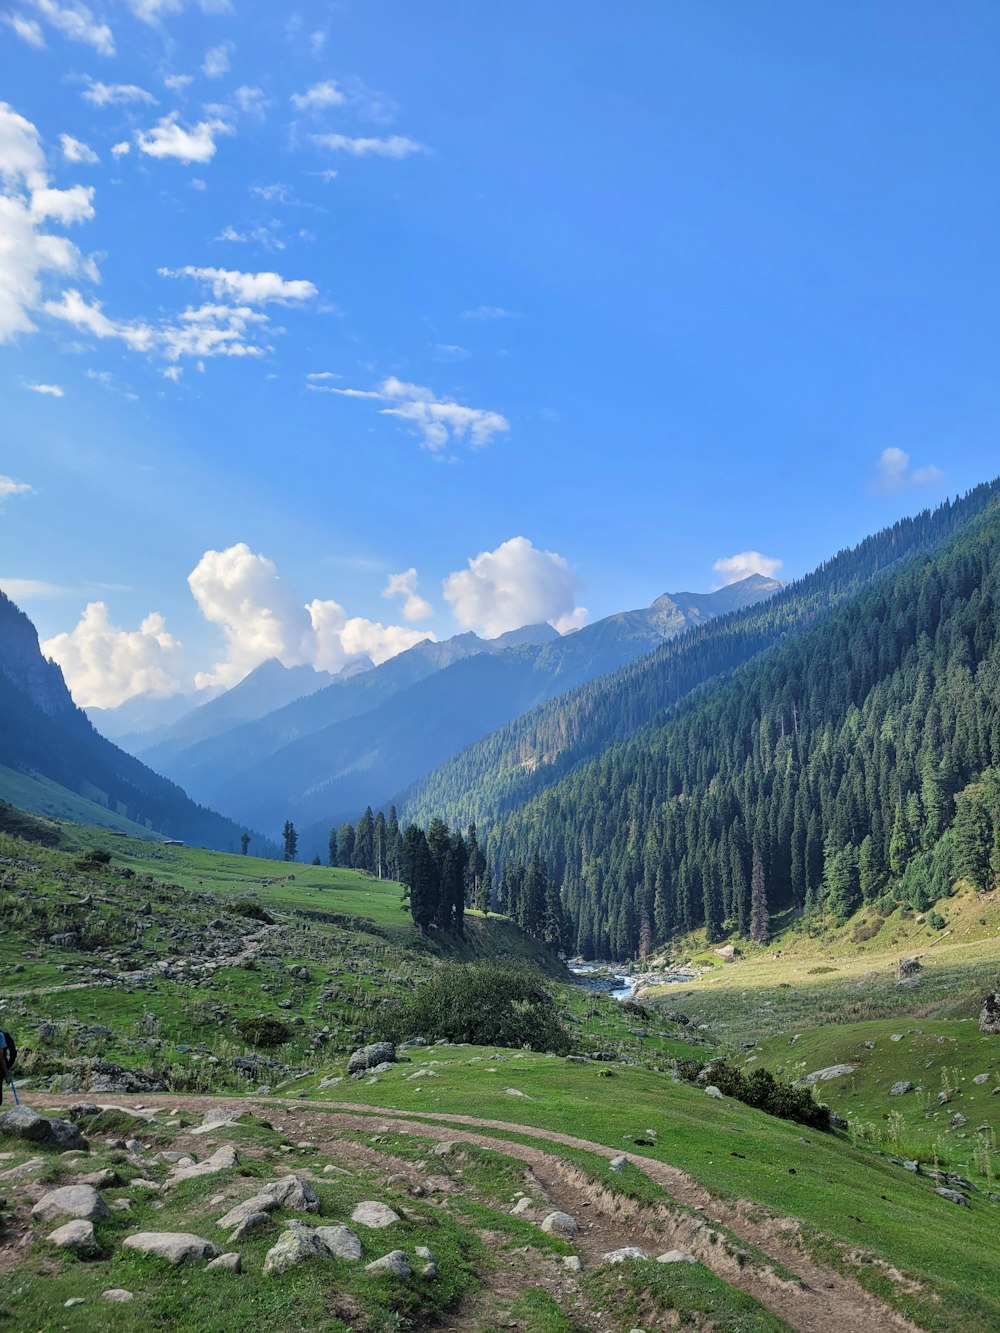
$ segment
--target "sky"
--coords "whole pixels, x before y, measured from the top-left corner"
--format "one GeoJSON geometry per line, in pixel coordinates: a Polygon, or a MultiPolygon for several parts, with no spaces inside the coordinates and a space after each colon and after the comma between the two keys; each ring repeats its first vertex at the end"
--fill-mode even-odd
{"type": "Polygon", "coordinates": [[[712,589],[755,570],[790,580],[876,529],[1000,473],[997,256],[1000,9],[995,4],[850,1],[831,6],[654,0],[457,4],[435,0],[0,0],[0,586],[31,616],[80,704],[110,707],[146,689],[160,694],[231,685],[269,656],[334,671],[364,655],[380,662],[422,638],[548,621],[563,632],[670,591],[712,589]]]}

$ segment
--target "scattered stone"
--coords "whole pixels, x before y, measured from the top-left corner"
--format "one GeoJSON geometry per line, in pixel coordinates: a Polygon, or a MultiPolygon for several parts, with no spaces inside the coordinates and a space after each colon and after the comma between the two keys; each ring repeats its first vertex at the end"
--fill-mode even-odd
{"type": "Polygon", "coordinates": [[[67,1121],[48,1119],[39,1115],[29,1107],[22,1105],[0,1115],[0,1136],[12,1137],[24,1141],[59,1147],[65,1150],[88,1151],[88,1145],[78,1128],[67,1121]]]}
{"type": "Polygon", "coordinates": [[[203,1123],[190,1131],[193,1135],[202,1135],[216,1129],[234,1124],[246,1113],[239,1108],[220,1106],[208,1110],[203,1118],[203,1123]]]}
{"type": "Polygon", "coordinates": [[[967,1208],[971,1206],[967,1197],[959,1191],[941,1187],[935,1188],[935,1193],[945,1199],[959,1206],[967,1208]]]}
{"type": "Polygon", "coordinates": [[[990,1076],[989,1073],[983,1073],[974,1077],[972,1081],[976,1085],[982,1085],[989,1081],[990,1076]]]}
{"type": "Polygon", "coordinates": [[[186,1165],[181,1162],[176,1165],[168,1178],[165,1187],[170,1188],[183,1181],[217,1173],[235,1166],[239,1164],[239,1158],[235,1148],[230,1145],[224,1145],[219,1147],[214,1154],[203,1162],[186,1165]]]}
{"type": "Polygon", "coordinates": [[[355,1232],[341,1224],[316,1228],[316,1234],[334,1257],[349,1261],[359,1261],[362,1256],[362,1244],[355,1232]]]}
{"type": "Polygon", "coordinates": [[[101,1293],[103,1299],[110,1302],[117,1303],[122,1303],[134,1301],[134,1294],[128,1290],[122,1289],[108,1289],[101,1293]]]}
{"type": "Polygon", "coordinates": [[[64,1302],[63,1308],[74,1308],[85,1303],[85,1298],[79,1297],[70,1298],[64,1302]]]}
{"type": "Polygon", "coordinates": [[[401,1220],[398,1214],[383,1203],[374,1201],[361,1201],[355,1208],[352,1214],[352,1221],[373,1229],[381,1229],[393,1225],[401,1220]]]}
{"type": "Polygon", "coordinates": [[[895,1097],[904,1095],[914,1089],[913,1083],[907,1080],[900,1080],[893,1084],[888,1095],[895,1097]]]}
{"type": "Polygon", "coordinates": [[[528,1096],[521,1091],[514,1088],[509,1087],[504,1090],[508,1096],[523,1098],[528,1096]]]}
{"type": "Polygon", "coordinates": [[[657,1262],[663,1264],[683,1263],[692,1264],[698,1264],[697,1258],[689,1253],[677,1249],[673,1249],[657,1257],[657,1262]]]}
{"type": "Polygon", "coordinates": [[[897,981],[901,981],[922,971],[922,965],[918,958],[914,957],[902,957],[898,960],[897,967],[897,981]]]}
{"type": "Polygon", "coordinates": [[[979,1031],[985,1035],[1000,1035],[1000,991],[992,991],[986,996],[979,1020],[979,1031]]]}
{"type": "Polygon", "coordinates": [[[810,1087],[820,1082],[827,1081],[843,1077],[856,1072],[858,1065],[850,1064],[839,1064],[815,1071],[806,1076],[798,1081],[798,1086],[810,1087]]]}
{"type": "Polygon", "coordinates": [[[605,1253],[602,1257],[601,1263],[608,1265],[616,1265],[635,1260],[645,1260],[650,1257],[643,1249],[635,1247],[625,1247],[620,1249],[605,1253]]]}
{"type": "Polygon", "coordinates": [[[110,1217],[110,1211],[97,1190],[87,1185],[72,1185],[57,1189],[45,1195],[32,1207],[32,1217],[36,1220],[44,1222],[52,1221],[62,1216],[90,1221],[110,1217]]]}
{"type": "Polygon", "coordinates": [[[416,1257],[427,1261],[433,1261],[433,1255],[429,1248],[424,1246],[418,1246],[414,1249],[416,1257]]]}
{"type": "Polygon", "coordinates": [[[175,1266],[185,1263],[214,1259],[220,1256],[221,1250],[214,1243],[191,1233],[153,1232],[140,1232],[127,1237],[122,1243],[124,1248],[154,1255],[164,1259],[175,1266]]]}
{"type": "Polygon", "coordinates": [[[723,1099],[724,1095],[718,1087],[714,1085],[708,1085],[704,1090],[706,1094],[714,1099],[723,1099]]]}
{"type": "Polygon", "coordinates": [[[271,1223],[270,1214],[264,1211],[258,1211],[249,1214],[238,1224],[232,1232],[229,1239],[230,1243],[237,1243],[250,1234],[268,1227],[271,1223]]]}
{"type": "Polygon", "coordinates": [[[331,1259],[330,1251],[313,1229],[300,1222],[292,1222],[277,1243],[266,1255],[263,1268],[263,1275],[275,1274],[279,1275],[294,1267],[313,1259],[331,1259]]]}
{"type": "Polygon", "coordinates": [[[610,1169],[617,1174],[622,1173],[628,1164],[628,1158],[624,1154],[611,1159],[609,1165],[610,1169]]]}
{"type": "Polygon", "coordinates": [[[310,1182],[302,1177],[289,1175],[265,1186],[255,1195],[232,1208],[216,1223],[220,1228],[228,1230],[239,1225],[253,1215],[260,1212],[269,1213],[281,1208],[315,1213],[319,1211],[319,1200],[310,1182]]]}
{"type": "Polygon", "coordinates": [[[243,1273],[243,1261],[235,1251],[231,1251],[227,1254],[220,1254],[218,1259],[214,1259],[204,1267],[206,1272],[243,1273]]]}
{"type": "Polygon", "coordinates": [[[93,1257],[101,1251],[96,1239],[92,1222],[86,1220],[78,1219],[63,1225],[49,1235],[48,1242],[60,1248],[69,1250],[82,1258],[93,1257]]]}
{"type": "Polygon", "coordinates": [[[949,1127],[954,1128],[960,1128],[967,1123],[966,1118],[962,1113],[957,1113],[949,1119],[949,1127]]]}
{"type": "Polygon", "coordinates": [[[578,1256],[572,1255],[563,1258],[563,1268],[570,1272],[580,1272],[582,1269],[582,1262],[578,1256]]]}
{"type": "Polygon", "coordinates": [[[554,1211],[544,1218],[540,1225],[544,1232],[561,1236],[568,1236],[575,1235],[579,1229],[578,1224],[572,1216],[560,1211],[554,1211]]]}
{"type": "Polygon", "coordinates": [[[374,1273],[381,1273],[386,1272],[397,1278],[406,1279],[413,1275],[406,1254],[400,1250],[394,1250],[377,1260],[367,1265],[366,1271],[374,1273]]]}
{"type": "Polygon", "coordinates": [[[47,1163],[45,1158],[33,1158],[14,1167],[9,1168],[0,1174],[0,1180],[14,1180],[30,1174],[45,1167],[47,1163]]]}
{"type": "Polygon", "coordinates": [[[391,1042],[376,1042],[356,1050],[351,1056],[348,1063],[348,1074],[362,1073],[383,1064],[392,1064],[396,1062],[396,1048],[391,1042]]]}
{"type": "Polygon", "coordinates": [[[432,1151],[433,1155],[439,1157],[446,1157],[452,1154],[456,1150],[458,1146],[455,1142],[449,1141],[446,1141],[436,1144],[432,1151]]]}
{"type": "Polygon", "coordinates": [[[119,1181],[116,1171],[110,1167],[80,1177],[78,1183],[90,1185],[97,1189],[117,1185],[119,1181]]]}
{"type": "Polygon", "coordinates": [[[432,1279],[438,1277],[438,1268],[436,1263],[430,1262],[425,1264],[421,1271],[422,1275],[426,1278],[432,1279]]]}

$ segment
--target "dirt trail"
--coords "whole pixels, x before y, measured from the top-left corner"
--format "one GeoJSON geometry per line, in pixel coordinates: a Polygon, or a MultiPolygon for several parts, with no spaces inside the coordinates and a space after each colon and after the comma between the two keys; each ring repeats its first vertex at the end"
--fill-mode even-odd
{"type": "MultiPolygon", "coordinates": [[[[528,1164],[553,1204],[585,1224],[579,1240],[581,1258],[594,1260],[607,1251],[633,1244],[654,1254],[677,1247],[691,1252],[722,1279],[749,1294],[800,1333],[886,1333],[886,1329],[917,1333],[916,1326],[864,1289],[854,1279],[813,1260],[795,1241],[798,1225],[794,1219],[759,1219],[751,1203],[716,1198],[678,1167],[629,1152],[629,1161],[689,1211],[639,1205],[594,1185],[569,1162],[544,1149],[482,1132],[491,1130],[578,1149],[610,1160],[620,1154],[606,1145],[513,1122],[441,1113],[424,1120],[420,1113],[346,1103],[300,1100],[180,1095],[151,1097],[115,1094],[115,1104],[204,1112],[218,1106],[282,1112],[292,1123],[297,1137],[307,1131],[322,1149],[324,1129],[412,1133],[493,1149],[528,1164]],[[752,1261],[739,1263],[712,1227],[719,1224],[798,1277],[799,1281],[782,1279],[770,1268],[752,1261]]],[[[45,1096],[45,1104],[67,1104],[86,1099],[79,1096],[45,1096]]]]}

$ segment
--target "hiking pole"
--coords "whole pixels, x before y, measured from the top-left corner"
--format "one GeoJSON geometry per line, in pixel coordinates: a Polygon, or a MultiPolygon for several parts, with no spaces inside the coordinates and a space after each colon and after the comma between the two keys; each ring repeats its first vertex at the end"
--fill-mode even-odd
{"type": "Polygon", "coordinates": [[[19,1107],[20,1103],[17,1091],[12,1075],[8,1069],[8,1079],[14,1097],[15,1105],[19,1107]]]}

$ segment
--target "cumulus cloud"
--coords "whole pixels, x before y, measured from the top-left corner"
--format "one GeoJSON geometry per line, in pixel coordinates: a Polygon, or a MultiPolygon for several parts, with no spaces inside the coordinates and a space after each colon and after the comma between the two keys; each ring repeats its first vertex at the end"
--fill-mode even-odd
{"type": "Polygon", "coordinates": [[[292,94],[290,101],[295,109],[302,112],[320,111],[335,106],[343,105],[347,100],[344,93],[332,79],[314,84],[302,94],[292,94]]]}
{"type": "Polygon", "coordinates": [[[163,616],[155,612],[146,616],[137,630],[126,630],[111,624],[105,602],[92,602],[87,605],[77,626],[71,631],[59,634],[41,644],[42,652],[59,663],[75,701],[81,706],[114,707],[135,695],[146,692],[161,698],[176,693],[182,688],[182,645],[168,633],[163,616]]]}
{"type": "Polygon", "coordinates": [[[234,133],[228,122],[216,119],[202,121],[189,128],[181,126],[176,112],[164,117],[149,131],[140,131],[135,138],[140,152],[157,159],[171,158],[186,164],[205,164],[213,158],[217,150],[215,136],[234,133]]]}
{"type": "Polygon", "coordinates": [[[318,145],[337,152],[343,152],[355,157],[376,156],[400,159],[416,153],[424,153],[428,151],[424,145],[405,136],[395,135],[384,137],[354,137],[338,133],[312,135],[314,142],[318,145]]]}
{"type": "Polygon", "coordinates": [[[417,570],[412,567],[405,571],[390,575],[381,596],[388,599],[399,597],[403,599],[402,614],[407,621],[414,622],[433,616],[433,606],[416,592],[417,570]]]}
{"type": "Polygon", "coordinates": [[[913,468],[909,453],[897,447],[890,447],[883,451],[878,462],[873,489],[877,494],[888,495],[908,490],[928,488],[941,485],[945,480],[945,474],[938,466],[930,465],[913,468]]]}
{"type": "Polygon", "coordinates": [[[206,283],[218,299],[230,299],[258,305],[274,302],[286,304],[308,300],[318,295],[316,286],[309,280],[287,280],[272,272],[246,273],[210,267],[187,266],[176,270],[162,268],[158,270],[160,276],[171,277],[185,276],[206,283]]]}
{"type": "Polygon", "coordinates": [[[107,24],[97,22],[89,8],[83,3],[60,4],[53,0],[30,0],[46,22],[68,39],[91,46],[99,55],[115,56],[115,45],[112,32],[107,24]]]}
{"type": "Polygon", "coordinates": [[[467,569],[451,573],[443,582],[443,593],[462,627],[480,629],[488,638],[528,624],[547,622],[563,634],[586,623],[588,611],[575,603],[581,582],[566,560],[556,553],[538,550],[529,539],[519,536],[506,541],[492,551],[486,551],[469,560],[467,569]]]}
{"type": "Polygon", "coordinates": [[[715,571],[722,576],[724,586],[740,581],[755,573],[770,577],[776,576],[783,563],[781,559],[770,557],[752,550],[742,552],[716,560],[714,564],[715,571]]]}
{"type": "Polygon", "coordinates": [[[108,84],[90,79],[81,96],[96,106],[117,105],[139,103],[155,105],[157,99],[145,89],[133,84],[108,84]]]}
{"type": "Polygon", "coordinates": [[[60,136],[60,141],[63,157],[67,162],[93,164],[99,161],[98,154],[85,143],[63,132],[60,136]]]}
{"type": "Polygon", "coordinates": [[[33,488],[30,484],[19,482],[7,475],[0,474],[0,502],[11,496],[31,493],[33,488]]]}
{"type": "Polygon", "coordinates": [[[188,578],[190,589],[204,617],[221,628],[226,640],[226,657],[195,677],[197,685],[233,685],[261,663],[275,657],[288,666],[308,663],[321,670],[337,671],[350,662],[366,655],[378,664],[430,635],[349,615],[337,601],[316,599],[305,606],[279,576],[273,562],[265,555],[252,552],[247,543],[239,543],[222,551],[208,550],[188,578]]]}
{"type": "Polygon", "coordinates": [[[309,383],[308,387],[318,392],[326,392],[344,397],[377,401],[388,404],[379,409],[380,414],[398,418],[420,437],[423,446],[433,453],[439,453],[451,443],[467,439],[473,450],[488,445],[495,435],[509,430],[509,422],[503,415],[491,410],[467,407],[449,398],[438,397],[428,388],[388,377],[374,390],[362,390],[309,383]]]}
{"type": "Polygon", "coordinates": [[[42,278],[51,273],[66,275],[89,268],[78,249],[66,237],[57,235],[39,225],[47,219],[60,223],[79,221],[92,215],[91,194],[83,186],[61,191],[48,187],[45,156],[36,126],[0,101],[0,284],[0,343],[35,328],[32,316],[42,298],[42,278]]]}
{"type": "Polygon", "coordinates": [[[43,308],[50,317],[67,322],[77,329],[101,339],[114,338],[120,339],[135,350],[146,351],[153,344],[153,330],[147,325],[136,322],[115,321],[104,314],[102,304],[96,301],[88,302],[77,289],[68,289],[61,294],[60,299],[46,301],[43,308]]]}
{"type": "Polygon", "coordinates": [[[64,397],[64,391],[61,386],[41,383],[30,383],[25,386],[31,391],[42,395],[46,395],[58,398],[64,397]]]}
{"type": "Polygon", "coordinates": [[[232,48],[232,43],[223,42],[209,49],[206,53],[202,66],[202,71],[208,78],[217,78],[227,73],[230,67],[230,55],[232,48]]]}

